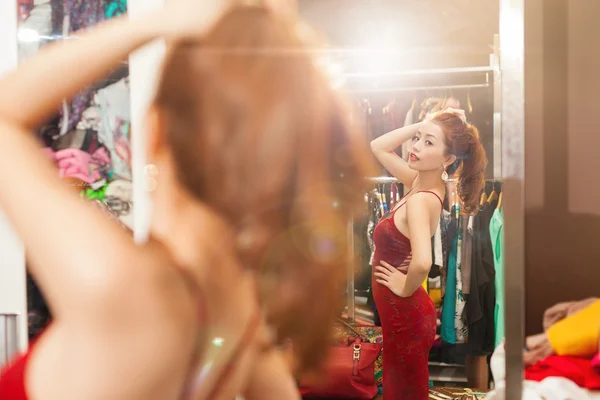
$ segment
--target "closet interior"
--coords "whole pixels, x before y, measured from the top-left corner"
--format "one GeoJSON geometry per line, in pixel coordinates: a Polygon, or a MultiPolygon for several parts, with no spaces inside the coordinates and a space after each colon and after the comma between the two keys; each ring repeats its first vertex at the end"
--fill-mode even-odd
{"type": "MultiPolygon", "coordinates": [[[[450,386],[488,389],[490,384],[489,359],[499,341],[503,338],[503,327],[498,318],[499,307],[502,302],[502,278],[501,247],[503,218],[502,207],[502,180],[497,176],[499,160],[493,160],[500,152],[493,146],[498,146],[500,133],[494,117],[501,112],[493,92],[499,90],[500,78],[491,54],[492,65],[455,68],[417,70],[379,73],[349,73],[344,75],[345,88],[354,100],[355,112],[363,126],[367,142],[398,128],[420,121],[428,114],[452,105],[465,110],[468,120],[478,127],[489,161],[486,172],[486,184],[481,196],[480,207],[476,215],[468,215],[461,210],[454,182],[448,182],[443,212],[436,235],[432,239],[432,267],[428,279],[423,283],[438,312],[438,325],[435,342],[429,356],[430,381],[433,386],[450,386]]],[[[364,194],[365,204],[363,217],[349,222],[350,259],[346,292],[346,305],[341,316],[355,325],[364,328],[372,340],[383,342],[377,310],[371,293],[372,265],[374,251],[373,231],[378,222],[395,207],[406,192],[402,184],[381,167],[379,176],[367,177],[371,190],[364,194]]],[[[396,152],[406,160],[410,150],[406,144],[396,152]]]]}

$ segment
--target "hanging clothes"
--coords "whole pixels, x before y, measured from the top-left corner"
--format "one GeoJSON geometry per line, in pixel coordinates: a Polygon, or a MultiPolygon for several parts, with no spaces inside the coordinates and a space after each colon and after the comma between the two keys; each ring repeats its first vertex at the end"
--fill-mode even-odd
{"type": "Polygon", "coordinates": [[[104,10],[106,19],[113,18],[127,13],[127,0],[105,0],[104,10]]]}
{"type": "Polygon", "coordinates": [[[473,225],[472,256],[471,282],[469,300],[467,304],[467,315],[469,334],[468,352],[472,355],[485,355],[490,354],[494,351],[495,337],[495,329],[494,316],[496,299],[494,258],[489,230],[490,220],[496,206],[494,202],[490,204],[486,203],[474,218],[473,225]]]}
{"type": "Polygon", "coordinates": [[[458,206],[455,205],[452,210],[450,223],[446,235],[447,241],[450,245],[447,253],[448,257],[446,265],[446,288],[443,302],[441,322],[441,337],[444,342],[451,344],[456,344],[457,336],[456,338],[455,322],[457,294],[457,256],[459,236],[459,221],[457,217],[458,213],[458,206]]]}
{"type": "Polygon", "coordinates": [[[462,223],[463,240],[462,263],[461,273],[462,281],[462,290],[464,295],[468,296],[470,293],[471,276],[472,262],[472,249],[473,227],[473,216],[468,216],[464,215],[462,223]]]}
{"type": "Polygon", "coordinates": [[[441,215],[440,224],[441,239],[442,255],[443,256],[441,265],[440,265],[440,273],[442,296],[443,298],[445,295],[447,280],[448,261],[449,253],[451,248],[450,241],[448,235],[449,228],[451,224],[451,214],[448,210],[443,210],[441,215]]]}
{"type": "Polygon", "coordinates": [[[503,256],[504,252],[503,237],[503,213],[502,209],[496,209],[490,221],[490,234],[494,258],[495,276],[495,288],[496,296],[494,316],[495,328],[495,346],[499,345],[504,337],[505,331],[504,296],[504,269],[503,256]]]}
{"type": "MultiPolygon", "coordinates": [[[[459,215],[457,219],[458,226],[457,227],[456,263],[456,300],[454,320],[454,325],[456,341],[457,344],[462,344],[468,341],[468,330],[465,313],[466,301],[463,291],[462,268],[463,240],[463,233],[462,224],[464,219],[459,215]]],[[[460,207],[456,213],[460,214],[460,207]]]]}
{"type": "Polygon", "coordinates": [[[98,132],[99,140],[110,150],[112,162],[112,172],[118,177],[131,181],[132,179],[131,169],[130,128],[130,97],[129,80],[126,78],[99,91],[95,96],[95,101],[99,107],[102,118],[102,123],[98,132]]]}
{"type": "MultiPolygon", "coordinates": [[[[63,13],[64,17],[63,24],[63,35],[68,36],[77,31],[91,27],[101,22],[105,19],[103,0],[63,0],[63,13]]],[[[61,132],[66,133],[74,128],[80,120],[84,111],[89,107],[92,96],[92,90],[89,88],[82,91],[71,100],[69,106],[63,108],[63,114],[64,120],[62,121],[61,132]]]]}

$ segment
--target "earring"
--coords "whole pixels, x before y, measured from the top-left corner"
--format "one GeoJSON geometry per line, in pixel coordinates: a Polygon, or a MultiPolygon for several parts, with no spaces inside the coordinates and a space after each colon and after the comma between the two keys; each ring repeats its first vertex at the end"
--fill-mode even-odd
{"type": "Polygon", "coordinates": [[[157,179],[158,173],[158,168],[153,164],[147,164],[144,169],[145,174],[147,179],[147,190],[148,192],[152,192],[157,189],[158,183],[157,179]]]}
{"type": "Polygon", "coordinates": [[[441,178],[444,182],[448,182],[449,180],[449,176],[447,172],[445,166],[442,174],[441,177],[441,178]]]}

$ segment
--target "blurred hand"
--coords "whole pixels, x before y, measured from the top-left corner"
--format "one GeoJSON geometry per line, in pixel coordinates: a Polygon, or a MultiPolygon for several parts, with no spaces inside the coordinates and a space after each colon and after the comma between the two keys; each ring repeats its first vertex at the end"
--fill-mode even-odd
{"type": "Polygon", "coordinates": [[[443,108],[449,108],[460,109],[460,103],[456,98],[452,97],[451,97],[446,100],[445,107],[443,108]]]}
{"type": "Polygon", "coordinates": [[[548,336],[544,333],[536,335],[530,336],[526,338],[526,344],[527,348],[524,352],[523,359],[525,366],[529,366],[533,365],[555,353],[549,341],[548,336]]]}
{"type": "Polygon", "coordinates": [[[567,317],[569,309],[575,302],[562,302],[564,303],[559,303],[549,308],[544,312],[543,319],[543,325],[544,331],[548,329],[553,325],[563,319],[567,317]]]}
{"type": "Polygon", "coordinates": [[[264,0],[265,6],[275,12],[284,14],[293,15],[297,15],[297,0],[264,0]]]}
{"type": "Polygon", "coordinates": [[[264,0],[260,1],[238,0],[168,0],[162,14],[163,18],[159,21],[163,26],[164,30],[163,34],[170,39],[177,39],[201,36],[220,15],[231,6],[242,5],[262,4],[267,8],[278,13],[288,14],[294,16],[297,12],[297,0],[264,0]]]}
{"type": "Polygon", "coordinates": [[[210,26],[223,12],[230,4],[231,0],[167,0],[165,7],[161,12],[162,18],[160,21],[163,35],[168,39],[177,39],[198,37],[205,33],[210,26]]]}

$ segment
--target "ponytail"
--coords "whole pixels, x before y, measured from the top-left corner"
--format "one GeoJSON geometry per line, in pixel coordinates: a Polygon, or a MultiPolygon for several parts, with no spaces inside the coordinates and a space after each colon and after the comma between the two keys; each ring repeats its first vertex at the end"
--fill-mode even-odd
{"type": "Polygon", "coordinates": [[[479,203],[480,194],[483,189],[485,183],[484,178],[485,171],[488,161],[485,150],[481,142],[477,128],[474,125],[466,124],[465,129],[465,134],[471,137],[468,148],[462,158],[462,161],[458,171],[458,193],[461,200],[463,209],[469,214],[474,214],[477,210],[479,203]]]}
{"type": "Polygon", "coordinates": [[[443,111],[432,117],[432,122],[438,124],[443,130],[446,144],[448,148],[448,153],[456,156],[456,161],[447,168],[447,174],[458,178],[458,194],[462,204],[462,208],[469,214],[473,214],[477,211],[480,194],[484,186],[484,175],[488,160],[485,151],[481,142],[478,129],[473,125],[464,121],[464,115],[443,111]]]}

